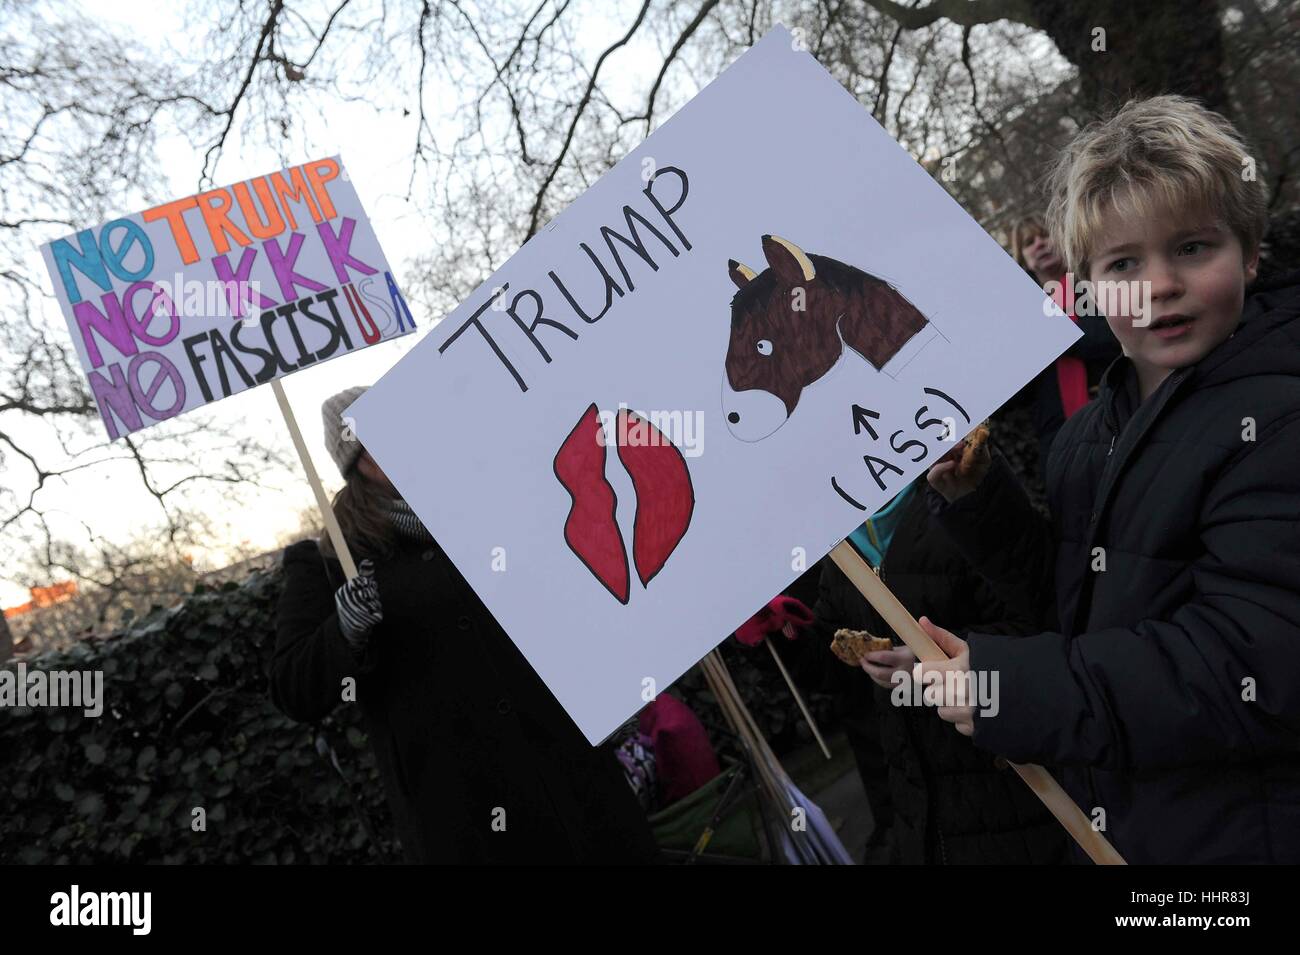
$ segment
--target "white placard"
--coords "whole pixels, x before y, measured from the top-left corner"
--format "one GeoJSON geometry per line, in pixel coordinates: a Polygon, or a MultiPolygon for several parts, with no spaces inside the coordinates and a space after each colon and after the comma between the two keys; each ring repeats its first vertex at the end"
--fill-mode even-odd
{"type": "Polygon", "coordinates": [[[43,245],[42,252],[77,353],[110,440],[323,361],[414,331],[416,326],[340,157],[334,156],[180,198],[43,245]]]}
{"type": "Polygon", "coordinates": [[[1061,353],[1079,334],[1024,272],[784,29],[776,28],[555,219],[351,407],[359,437],[591,742],[599,741],[680,675],[1061,353]]]}

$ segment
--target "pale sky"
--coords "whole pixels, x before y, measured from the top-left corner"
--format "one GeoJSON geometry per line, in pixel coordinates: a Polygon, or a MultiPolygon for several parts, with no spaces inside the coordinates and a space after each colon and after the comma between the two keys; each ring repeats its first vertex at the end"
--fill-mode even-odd
{"type": "MultiPolygon", "coordinates": [[[[403,120],[365,104],[327,97],[319,103],[328,123],[312,120],[293,163],[340,153],[400,284],[411,258],[426,249],[431,232],[403,197],[411,172],[415,116],[403,120]]],[[[48,485],[39,499],[52,514],[50,526],[85,541],[84,523],[110,540],[128,540],[137,528],[159,521],[158,504],[141,486],[134,464],[122,463],[89,470],[48,485]]],[[[342,481],[324,449],[320,405],[326,397],[355,384],[372,384],[418,341],[441,316],[420,314],[412,301],[419,330],[413,335],[325,362],[281,379],[318,470],[331,493],[342,481]]],[[[243,544],[263,550],[274,547],[279,535],[297,526],[300,511],[314,502],[300,468],[276,479],[283,489],[259,494],[249,506],[234,513],[213,493],[213,516],[227,525],[226,538],[213,540],[210,554],[195,554],[196,566],[218,567],[227,562],[222,547],[243,544]]],[[[193,39],[186,27],[183,5],[132,1],[99,5],[95,14],[107,25],[115,24],[145,46],[163,52],[168,46],[184,50],[193,39]]],[[[218,401],[200,414],[215,413],[222,421],[256,429],[266,442],[292,456],[293,449],[269,385],[218,401]]],[[[241,112],[229,137],[213,178],[217,186],[239,181],[282,167],[272,150],[240,137],[241,112]]],[[[161,155],[170,174],[170,197],[191,194],[196,188],[203,155],[178,134],[162,140],[161,155]]],[[[646,84],[662,61],[649,39],[621,50],[611,77],[631,86],[646,84]]],[[[611,8],[612,20],[595,15],[582,18],[582,41],[591,48],[603,47],[626,31],[625,9],[611,8]]],[[[42,463],[61,461],[59,446],[43,427],[34,426],[15,431],[15,436],[38,450],[42,463]]],[[[0,572],[0,606],[12,606],[29,600],[28,592],[0,572]]],[[[429,71],[426,87],[426,107],[458,101],[451,91],[441,94],[438,71],[429,71]]],[[[52,287],[36,246],[32,247],[29,272],[52,287]]],[[[64,335],[67,325],[52,297],[46,304],[46,318],[64,335]]],[[[429,122],[440,136],[450,128],[435,116],[429,122]]],[[[186,448],[200,461],[210,447],[186,448]]],[[[61,237],[65,230],[55,227],[41,242],[61,237]]],[[[143,206],[117,210],[129,215],[143,206]]]]}

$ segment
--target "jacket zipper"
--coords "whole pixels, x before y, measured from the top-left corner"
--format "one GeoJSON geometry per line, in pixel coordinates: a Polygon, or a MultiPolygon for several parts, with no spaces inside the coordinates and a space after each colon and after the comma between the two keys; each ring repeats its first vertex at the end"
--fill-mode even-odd
{"type": "MultiPolygon", "coordinates": [[[[1093,505],[1093,514],[1087,538],[1086,553],[1091,553],[1094,546],[1102,512],[1112,491],[1115,479],[1111,471],[1110,459],[1113,455],[1120,431],[1118,421],[1112,417],[1109,402],[1102,407],[1103,420],[1112,431],[1112,437],[1107,454],[1107,464],[1104,469],[1098,486],[1098,493],[1093,505]]],[[[1131,447],[1135,447],[1155,424],[1160,415],[1176,395],[1187,375],[1184,369],[1174,373],[1178,376],[1158,407],[1149,414],[1141,429],[1131,441],[1131,447]]],[[[1094,767],[1084,767],[1090,797],[1093,810],[1099,807],[1098,791],[1094,767]]],[[[1078,616],[1083,610],[1082,598],[1074,609],[1074,619],[1070,621],[1071,631],[1078,632],[1078,616]]],[[[1086,595],[1091,602],[1093,591],[1090,583],[1086,595]]],[[[1131,427],[1132,419],[1136,414],[1136,410],[1124,427],[1131,427]]]]}

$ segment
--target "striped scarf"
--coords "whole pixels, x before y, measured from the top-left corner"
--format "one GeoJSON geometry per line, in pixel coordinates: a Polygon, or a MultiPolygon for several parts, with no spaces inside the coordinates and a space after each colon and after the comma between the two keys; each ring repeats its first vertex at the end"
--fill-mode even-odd
{"type": "Polygon", "coordinates": [[[382,500],[379,505],[380,510],[393,526],[400,536],[411,540],[423,542],[432,542],[433,538],[407,503],[400,498],[382,500]]]}
{"type": "MultiPolygon", "coordinates": [[[[360,562],[358,575],[345,583],[334,595],[341,634],[358,658],[364,655],[371,633],[384,619],[372,560],[367,559],[360,562]]],[[[401,537],[423,543],[433,543],[433,537],[403,499],[381,499],[379,509],[401,537]]]]}

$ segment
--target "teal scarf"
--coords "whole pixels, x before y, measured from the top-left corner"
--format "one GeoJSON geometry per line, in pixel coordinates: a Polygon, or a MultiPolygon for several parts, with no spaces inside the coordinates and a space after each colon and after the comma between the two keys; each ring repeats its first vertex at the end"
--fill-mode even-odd
{"type": "Polygon", "coordinates": [[[888,549],[894,533],[901,520],[905,506],[914,489],[914,482],[902,490],[888,503],[869,518],[858,528],[849,535],[849,540],[863,555],[873,567],[879,567],[888,549]]]}

